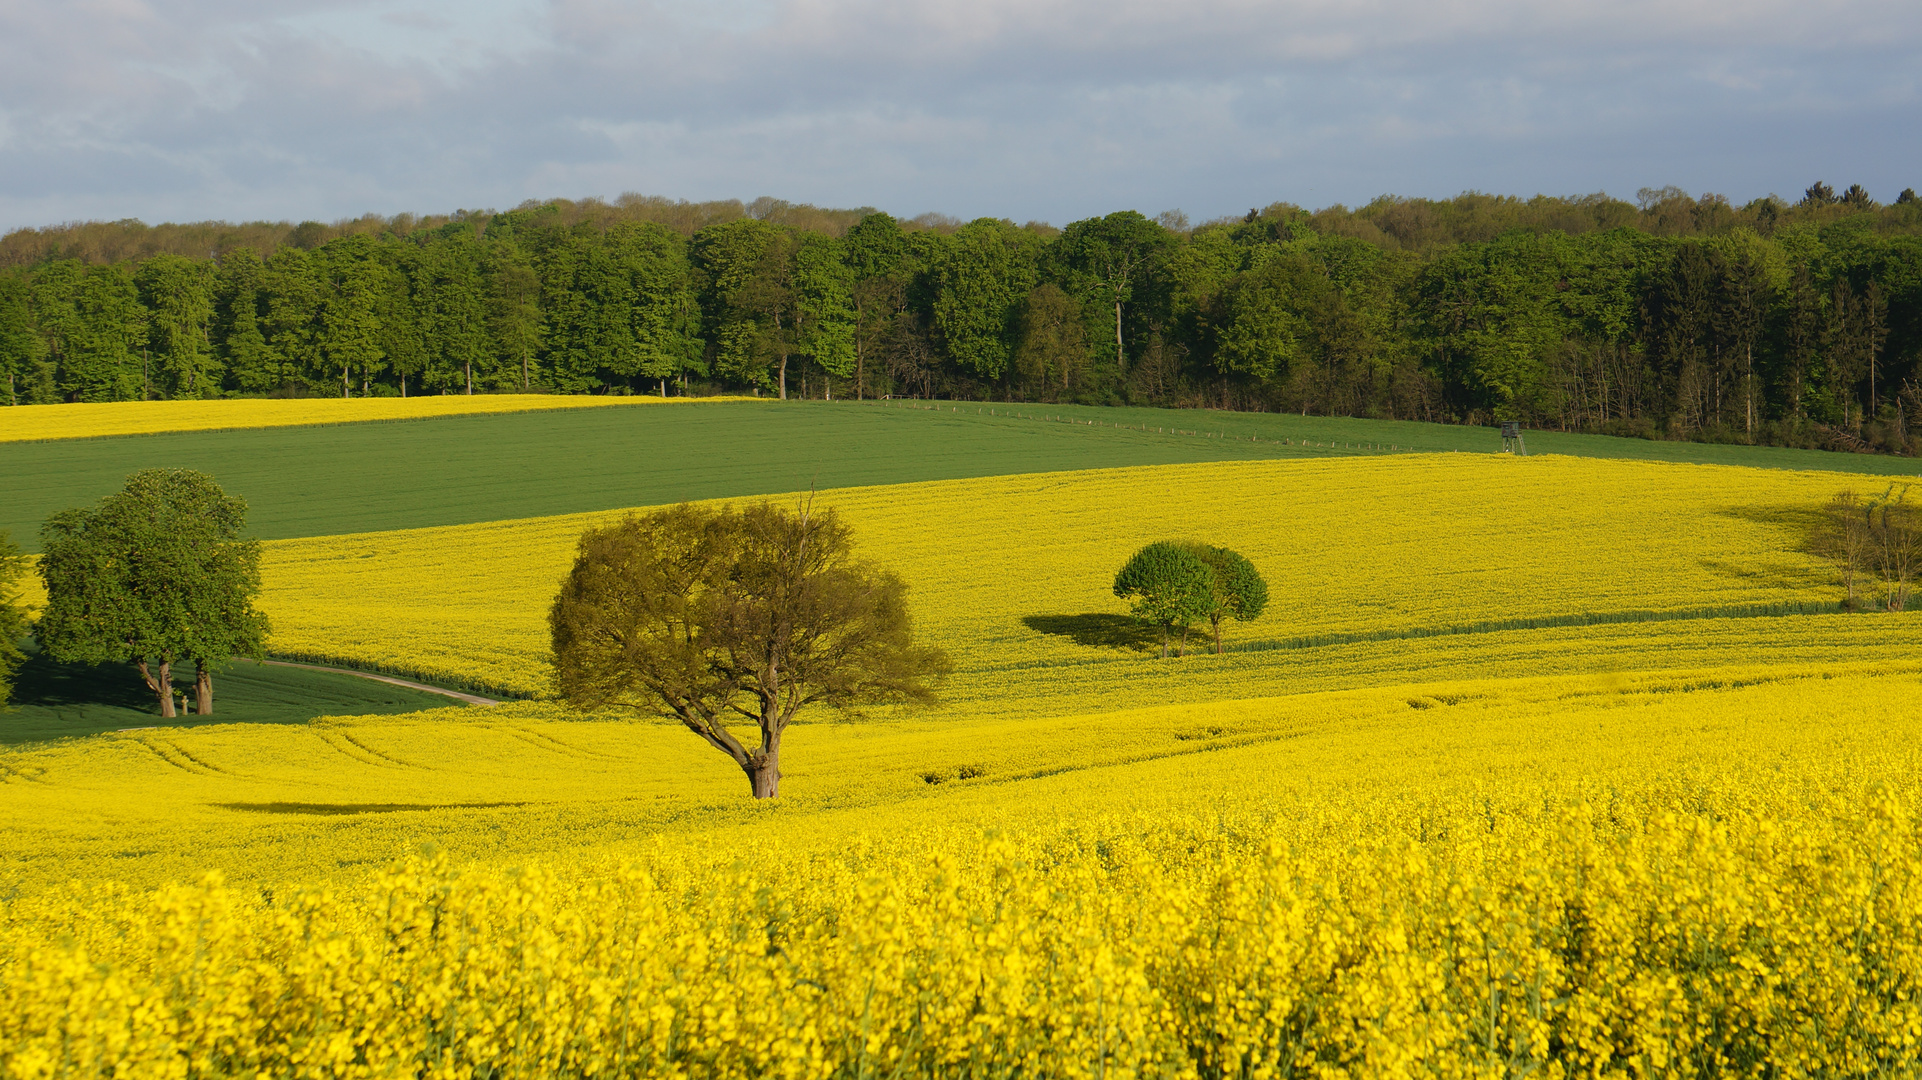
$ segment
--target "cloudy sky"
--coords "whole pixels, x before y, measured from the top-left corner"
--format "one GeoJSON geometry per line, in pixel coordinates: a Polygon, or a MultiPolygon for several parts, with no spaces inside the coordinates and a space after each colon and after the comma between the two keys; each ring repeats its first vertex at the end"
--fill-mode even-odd
{"type": "Polygon", "coordinates": [[[1882,202],[1922,180],[1922,7],[1913,0],[1155,0],[377,0],[0,0],[0,230],[78,219],[315,219],[514,205],[528,198],[646,193],[694,200],[771,195],[797,202],[1062,222],[1124,208],[1212,217],[1283,199],[1312,207],[1398,195],[1615,193],[1671,184],[1743,200],[1772,192],[1796,198],[1811,180],[1863,184],[1882,202]]]}

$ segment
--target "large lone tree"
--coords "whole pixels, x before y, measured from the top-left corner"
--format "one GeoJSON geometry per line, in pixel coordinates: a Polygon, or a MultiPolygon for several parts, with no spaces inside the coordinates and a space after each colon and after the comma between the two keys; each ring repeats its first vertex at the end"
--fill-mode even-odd
{"type": "Polygon", "coordinates": [[[1184,655],[1188,627],[1197,619],[1206,617],[1213,603],[1213,572],[1187,545],[1166,541],[1158,541],[1146,545],[1135,553],[1116,575],[1112,591],[1118,597],[1131,600],[1135,615],[1162,630],[1161,658],[1168,657],[1170,632],[1178,626],[1182,631],[1181,651],[1184,655]]]}
{"type": "Polygon", "coordinates": [[[132,662],[147,686],[157,695],[162,717],[175,717],[172,668],[180,660],[195,663],[195,713],[204,716],[213,712],[212,670],[235,655],[260,656],[269,622],[252,605],[260,590],[259,541],[243,538],[246,502],[225,494],[212,477],[187,469],[154,469],[132,474],[122,491],[104,498],[96,507],[61,511],[43,525],[40,569],[49,599],[35,635],[54,660],[91,663],[132,662]]]}
{"type": "Polygon", "coordinates": [[[814,704],[848,711],[866,705],[934,701],[933,685],[951,669],[945,652],[914,643],[902,579],[854,558],[849,530],[833,512],[804,507],[795,513],[764,502],[739,511],[679,505],[584,533],[576,561],[549,613],[554,659],[561,698],[583,709],[619,706],[675,718],[742,768],[757,799],[779,794],[781,736],[798,712],[814,704]],[[728,727],[743,720],[757,726],[760,745],[749,749],[728,727]]]}

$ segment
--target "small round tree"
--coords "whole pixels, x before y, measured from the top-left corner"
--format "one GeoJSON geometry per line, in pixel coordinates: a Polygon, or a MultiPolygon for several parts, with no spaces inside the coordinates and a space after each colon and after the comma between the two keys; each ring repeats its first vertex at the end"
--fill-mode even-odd
{"type": "Polygon", "coordinates": [[[1131,600],[1134,615],[1162,629],[1162,657],[1167,658],[1171,631],[1178,626],[1182,631],[1181,653],[1185,655],[1186,632],[1193,621],[1206,616],[1213,601],[1213,573],[1209,566],[1184,545],[1158,540],[1139,549],[1116,575],[1112,591],[1118,597],[1131,600]]]}
{"type": "Polygon", "coordinates": [[[157,695],[162,717],[175,717],[172,669],[176,661],[192,660],[196,667],[196,714],[213,713],[212,668],[236,655],[261,655],[269,622],[252,604],[261,589],[259,542],[242,538],[246,503],[225,493],[209,475],[185,469],[155,469],[132,473],[122,491],[106,497],[96,507],[65,510],[50,517],[42,528],[41,570],[49,600],[34,633],[54,660],[89,663],[132,662],[147,686],[157,695]]]}
{"type": "Polygon", "coordinates": [[[1243,556],[1231,549],[1198,544],[1188,545],[1188,550],[1210,567],[1212,582],[1211,599],[1205,614],[1211,624],[1217,655],[1223,654],[1221,624],[1225,617],[1245,622],[1257,618],[1265,608],[1268,597],[1266,582],[1252,564],[1243,556]]]}
{"type": "Polygon", "coordinates": [[[934,701],[933,685],[951,669],[945,652],[913,642],[904,584],[898,576],[855,559],[850,532],[832,511],[787,511],[764,502],[738,512],[680,505],[584,533],[574,567],[549,611],[553,658],[561,698],[578,707],[618,706],[674,718],[742,768],[757,799],[779,794],[781,738],[798,711],[814,705],[845,710],[872,704],[934,701]],[[746,722],[758,729],[759,745],[749,748],[729,728],[746,722]]]}

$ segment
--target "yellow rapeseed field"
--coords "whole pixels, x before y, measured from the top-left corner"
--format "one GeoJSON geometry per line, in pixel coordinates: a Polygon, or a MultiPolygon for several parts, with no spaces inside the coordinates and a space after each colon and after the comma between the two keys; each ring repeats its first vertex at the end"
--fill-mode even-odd
{"type": "MultiPolygon", "coordinates": [[[[946,707],[845,722],[809,716],[787,734],[782,798],[755,804],[734,766],[679,727],[642,717],[584,717],[542,700],[300,724],[147,728],[0,751],[0,1077],[1050,1077],[1069,1078],[1913,1076],[1922,1071],[1922,665],[1914,613],[1841,614],[1831,572],[1802,549],[1815,508],[1862,477],[1583,459],[1438,456],[1119,469],[826,492],[868,554],[907,578],[921,633],[958,660],[946,707]],[[1242,550],[1270,581],[1268,614],[1230,630],[1230,654],[1158,660],[1131,634],[1108,587],[1115,567],[1145,540],[1200,539],[1242,550]]],[[[582,528],[607,514],[268,543],[264,565],[275,649],[539,694],[546,690],[544,612],[582,528]]]]}
{"type": "MultiPolygon", "coordinates": [[[[950,650],[960,667],[950,695],[969,715],[1098,712],[1148,702],[1203,701],[1353,686],[1363,681],[1813,662],[1837,654],[1869,661],[1912,656],[1913,615],[1773,615],[1836,609],[1840,594],[1829,568],[1802,550],[1815,507],[1862,477],[1584,458],[1433,455],[1324,461],[1232,462],[1017,476],[823,492],[816,500],[847,515],[865,552],[903,574],[923,633],[950,650]],[[1144,663],[1144,653],[1107,642],[1124,631],[1126,604],[1110,594],[1113,571],[1143,542],[1173,535],[1238,548],[1268,577],[1271,605],[1257,623],[1229,626],[1230,655],[1144,663]]],[[[571,516],[267,544],[265,605],[275,622],[274,649],[293,655],[378,665],[535,696],[546,691],[546,607],[571,561],[578,533],[610,515],[571,516]]]]}
{"type": "Polygon", "coordinates": [[[0,409],[0,442],[60,439],[120,435],[420,419],[471,414],[537,411],[620,405],[756,400],[751,398],[673,398],[522,394],[492,395],[435,395],[404,398],[336,398],[201,400],[33,405],[0,409]]]}
{"type": "Polygon", "coordinates": [[[94,879],[25,891],[0,922],[0,1063],[10,1076],[1109,1076],[1906,1075],[1922,1056],[1922,863],[1918,849],[1916,667],[1899,671],[1709,671],[1686,681],[1646,676],[1454,683],[1026,722],[809,726],[795,731],[793,797],[758,807],[718,782],[721,763],[666,726],[557,720],[548,705],[281,726],[139,733],[18,753],[0,797],[22,837],[15,863],[97,867],[94,879]],[[105,843],[173,846],[170,864],[228,871],[144,893],[113,884],[105,843]],[[372,855],[386,868],[354,878],[321,867],[372,855]]]}

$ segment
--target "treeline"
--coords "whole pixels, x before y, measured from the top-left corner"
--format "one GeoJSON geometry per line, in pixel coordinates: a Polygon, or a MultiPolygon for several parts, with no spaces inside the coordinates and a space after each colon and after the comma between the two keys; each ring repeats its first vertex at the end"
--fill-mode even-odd
{"type": "Polygon", "coordinates": [[[728,391],[842,397],[896,395],[1200,406],[1480,423],[1502,418],[1572,430],[1918,452],[1922,428],[1922,207],[1911,190],[1883,207],[1861,189],[1814,184],[1798,202],[1691,197],[1677,189],[1643,190],[1637,203],[1591,197],[1393,199],[1310,212],[1285,203],[1204,224],[1124,212],[1055,227],[799,206],[778,201],[691,203],[652,198],[528,204],[511,211],[289,225],[86,224],[17,232],[0,239],[0,359],[12,403],[306,393],[368,395],[524,390],[676,394],[728,391]]]}

